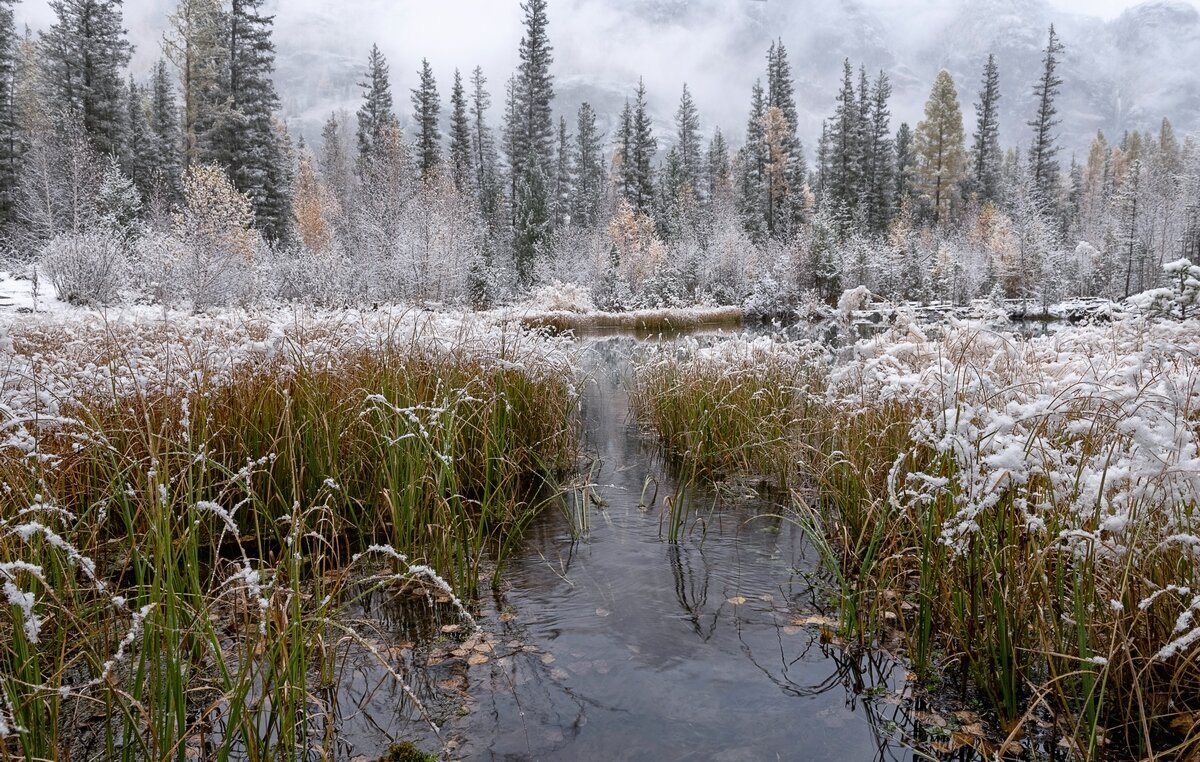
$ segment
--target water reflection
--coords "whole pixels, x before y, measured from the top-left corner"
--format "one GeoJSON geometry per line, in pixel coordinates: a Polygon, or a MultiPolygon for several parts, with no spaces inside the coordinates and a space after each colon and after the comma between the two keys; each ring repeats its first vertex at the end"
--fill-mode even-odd
{"type": "Polygon", "coordinates": [[[503,577],[504,586],[483,603],[484,638],[455,629],[451,611],[383,591],[367,599],[360,614],[388,664],[358,648],[322,701],[337,707],[335,725],[347,755],[376,755],[398,740],[413,739],[429,750],[446,746],[452,758],[496,760],[908,760],[914,754],[893,740],[896,728],[911,726],[902,667],[876,653],[850,654],[832,642],[811,581],[819,575],[815,555],[775,501],[745,489],[693,490],[688,528],[674,544],[664,539],[660,518],[665,496],[680,494],[678,484],[631,421],[624,384],[635,338],[589,338],[586,355],[594,377],[582,402],[585,454],[593,460],[589,486],[568,496],[562,510],[547,510],[531,527],[503,577]],[[424,724],[413,700],[388,679],[389,671],[401,675],[440,726],[440,737],[424,724]]]}

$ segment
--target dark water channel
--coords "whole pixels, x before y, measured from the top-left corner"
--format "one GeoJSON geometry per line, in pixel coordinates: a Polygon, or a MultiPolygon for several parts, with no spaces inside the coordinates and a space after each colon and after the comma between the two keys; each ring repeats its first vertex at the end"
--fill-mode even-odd
{"type": "Polygon", "coordinates": [[[502,591],[484,603],[480,622],[488,633],[483,659],[468,660],[461,647],[462,633],[442,633],[442,624],[455,621],[448,612],[438,620],[385,606],[366,613],[380,642],[397,654],[398,667],[442,730],[437,738],[376,662],[356,658],[339,694],[339,732],[347,758],[374,758],[392,742],[406,739],[431,752],[448,743],[449,758],[495,760],[871,760],[911,759],[912,753],[892,740],[900,717],[903,668],[877,656],[849,656],[823,633],[820,595],[814,588],[817,558],[796,527],[781,517],[783,506],[744,485],[693,493],[688,527],[679,542],[669,542],[661,523],[664,501],[679,488],[630,417],[626,385],[629,358],[638,340],[611,336],[584,340],[591,379],[583,401],[584,460],[595,459],[592,480],[599,503],[544,512],[507,565],[502,591]]]}

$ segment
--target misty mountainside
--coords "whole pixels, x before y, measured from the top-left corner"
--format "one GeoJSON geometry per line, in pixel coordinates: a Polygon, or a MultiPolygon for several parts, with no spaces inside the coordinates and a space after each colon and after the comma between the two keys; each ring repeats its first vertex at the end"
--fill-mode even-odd
{"type": "MultiPolygon", "coordinates": [[[[609,135],[626,97],[630,96],[644,75],[657,127],[668,128],[684,80],[696,96],[706,131],[717,125],[737,140],[744,130],[752,83],[765,75],[765,54],[772,38],[782,37],[792,59],[804,142],[811,149],[823,120],[832,113],[845,57],[873,73],[883,68],[892,79],[894,120],[917,123],[937,70],[944,67],[953,73],[969,122],[987,53],[996,53],[1001,73],[1001,138],[1005,144],[1024,146],[1034,106],[1032,92],[1050,24],[1054,22],[1066,47],[1061,72],[1065,83],[1059,106],[1065,149],[1082,153],[1097,128],[1118,139],[1125,130],[1156,128],[1165,115],[1183,133],[1200,129],[1200,81],[1191,75],[1200,68],[1200,11],[1181,0],[1150,0],[1111,20],[1059,11],[1046,0],[931,0],[902,4],[882,0],[556,0],[550,4],[550,30],[555,47],[556,109],[569,116],[585,99],[594,105],[609,135]]],[[[401,120],[407,119],[407,95],[423,57],[430,57],[443,99],[448,99],[453,70],[483,65],[494,97],[492,122],[500,123],[505,82],[517,64],[510,39],[520,34],[516,6],[500,5],[477,25],[469,3],[459,12],[467,37],[457,40],[441,23],[426,29],[420,6],[377,0],[356,1],[352,13],[338,0],[278,0],[268,7],[276,14],[277,80],[285,116],[293,130],[312,143],[331,110],[356,111],[362,94],[358,86],[371,44],[378,43],[391,61],[401,120]]],[[[126,4],[126,24],[137,47],[133,68],[144,75],[160,53],[159,42],[175,0],[143,0],[126,4]]]]}
{"type": "MultiPolygon", "coordinates": [[[[1058,11],[1045,0],[937,0],[902,9],[881,0],[561,0],[550,5],[551,30],[556,50],[557,108],[569,115],[584,99],[592,103],[610,128],[640,76],[645,76],[657,124],[668,125],[684,80],[697,95],[706,130],[718,125],[733,136],[743,131],[752,83],[764,74],[766,49],[773,38],[782,38],[792,56],[805,145],[812,146],[824,119],[832,112],[845,58],[874,72],[883,68],[893,80],[895,120],[916,123],[938,68],[952,72],[966,110],[975,99],[986,54],[995,52],[1001,70],[1003,142],[1023,146],[1034,107],[1032,92],[1050,24],[1055,23],[1066,46],[1062,72],[1065,83],[1060,109],[1065,148],[1081,152],[1097,128],[1118,139],[1125,130],[1154,128],[1165,115],[1182,131],[1200,130],[1200,82],[1192,75],[1200,64],[1200,11],[1178,0],[1151,0],[1110,21],[1058,11]]],[[[331,109],[357,109],[361,74],[371,42],[388,45],[388,23],[371,26],[372,3],[349,19],[340,3],[292,1],[277,8],[278,83],[288,121],[311,141],[331,109]]],[[[475,44],[451,51],[393,50],[390,57],[397,85],[408,90],[423,55],[432,59],[443,96],[448,95],[452,66],[466,72],[482,63],[495,93],[493,120],[499,121],[505,80],[515,63],[475,44]]],[[[379,1],[379,17],[402,22],[406,13],[379,1]]],[[[507,52],[509,39],[497,43],[507,52]]]]}

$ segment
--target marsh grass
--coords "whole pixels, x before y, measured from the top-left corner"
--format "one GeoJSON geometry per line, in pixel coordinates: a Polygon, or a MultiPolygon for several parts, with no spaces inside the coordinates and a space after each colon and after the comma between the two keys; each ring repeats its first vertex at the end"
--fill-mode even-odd
{"type": "Polygon", "coordinates": [[[977,330],[953,329],[936,342],[902,326],[897,333],[860,343],[822,373],[790,361],[798,349],[781,346],[731,368],[693,346],[644,361],[636,381],[637,414],[659,432],[665,451],[708,472],[734,467],[760,473],[769,461],[788,464],[797,518],[823,557],[839,609],[843,636],[866,647],[898,641],[919,678],[985,701],[999,739],[1019,740],[1036,718],[1054,717],[1054,729],[1077,758],[1191,759],[1200,749],[1200,596],[1197,498],[1200,476],[1200,330],[1195,323],[1176,326],[1128,323],[1028,341],[977,330]]]}
{"type": "Polygon", "coordinates": [[[110,759],[295,759],[334,748],[336,721],[326,697],[337,681],[338,663],[353,649],[383,657],[340,616],[360,596],[381,590],[448,601],[470,616],[460,601],[500,568],[515,536],[545,502],[546,487],[575,460],[573,370],[561,346],[525,332],[419,315],[180,318],[173,321],[15,325],[2,383],[5,404],[0,409],[0,578],[9,604],[0,618],[0,759],[51,759],[85,748],[110,759]]]}

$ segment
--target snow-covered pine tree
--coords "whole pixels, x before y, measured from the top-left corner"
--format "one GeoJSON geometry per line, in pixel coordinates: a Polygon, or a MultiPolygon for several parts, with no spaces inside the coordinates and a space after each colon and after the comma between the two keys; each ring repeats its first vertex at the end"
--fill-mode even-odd
{"type": "Polygon", "coordinates": [[[799,115],[795,100],[794,86],[788,54],[781,38],[777,39],[768,50],[768,62],[767,107],[779,108],[785,120],[782,148],[786,158],[785,182],[787,190],[779,205],[782,215],[776,215],[775,232],[782,232],[784,228],[791,230],[802,220],[804,208],[802,196],[807,180],[808,171],[802,142],[798,135],[799,115]]]}
{"type": "Polygon", "coordinates": [[[915,148],[913,131],[908,123],[904,122],[899,127],[895,141],[895,193],[894,208],[898,210],[903,206],[906,201],[912,201],[914,192],[913,175],[916,163],[915,148]]]}
{"type": "Polygon", "coordinates": [[[126,91],[124,137],[120,159],[120,169],[132,183],[143,200],[148,199],[153,191],[153,140],[149,119],[147,97],[143,90],[131,76],[126,91]]]}
{"type": "Polygon", "coordinates": [[[451,94],[451,115],[449,157],[450,173],[456,191],[466,194],[474,192],[474,175],[472,157],[471,123],[468,113],[465,89],[460,71],[456,68],[451,94]]]}
{"type": "Polygon", "coordinates": [[[650,215],[654,212],[655,190],[655,182],[653,162],[657,151],[657,141],[653,134],[651,118],[648,111],[647,96],[644,80],[640,79],[630,117],[628,140],[624,168],[625,178],[624,182],[626,199],[634,211],[640,214],[650,215]]]}
{"type": "Polygon", "coordinates": [[[949,223],[951,212],[958,199],[959,188],[965,175],[966,161],[963,121],[953,77],[943,69],[937,76],[925,109],[925,118],[918,126],[915,136],[915,143],[917,183],[923,198],[927,201],[934,224],[949,223]]]}
{"type": "Polygon", "coordinates": [[[768,233],[766,222],[767,213],[765,200],[766,186],[765,170],[767,158],[767,149],[765,139],[765,121],[767,109],[766,93],[760,81],[756,81],[752,89],[751,108],[746,130],[746,142],[739,152],[738,161],[739,169],[737,181],[738,196],[737,209],[745,230],[755,242],[761,241],[768,233]]]}
{"type": "Polygon", "coordinates": [[[225,168],[235,188],[251,200],[255,215],[255,224],[268,241],[284,241],[290,230],[292,218],[290,207],[292,171],[282,135],[276,123],[275,112],[281,104],[273,82],[275,50],[272,40],[273,16],[264,15],[261,8],[266,0],[232,0],[225,31],[226,68],[221,80],[221,94],[225,107],[212,132],[208,157],[225,168]]]}
{"type": "Polygon", "coordinates": [[[411,101],[413,108],[413,120],[416,127],[416,132],[414,148],[417,165],[422,180],[431,181],[442,163],[441,144],[441,135],[439,127],[440,100],[433,72],[428,59],[423,59],[417,88],[411,90],[411,101]]]}
{"type": "Polygon", "coordinates": [[[18,59],[18,39],[13,8],[14,0],[0,0],[0,228],[10,220],[19,173],[22,142],[19,133],[16,94],[16,79],[18,59]]]}
{"type": "Polygon", "coordinates": [[[487,80],[481,67],[477,67],[473,70],[471,83],[472,89],[470,112],[472,123],[472,153],[475,183],[478,190],[480,210],[484,218],[492,228],[498,228],[502,223],[503,195],[503,183],[500,173],[494,135],[487,121],[487,113],[491,106],[491,98],[486,88],[487,80]]]}
{"type": "Polygon", "coordinates": [[[133,53],[122,22],[122,0],[52,0],[50,5],[56,20],[42,38],[44,85],[51,108],[79,113],[85,129],[99,153],[115,154],[120,153],[125,111],[123,71],[133,53]]]}
{"type": "Polygon", "coordinates": [[[150,161],[150,170],[153,193],[161,195],[169,206],[182,201],[183,162],[183,140],[179,120],[179,108],[166,61],[160,58],[155,67],[151,78],[149,97],[149,124],[151,136],[150,161]]]}
{"type": "Polygon", "coordinates": [[[565,226],[570,218],[570,209],[575,169],[575,159],[573,155],[572,135],[568,131],[566,119],[560,115],[552,198],[553,212],[552,216],[555,227],[565,226]]]}
{"type": "Polygon", "coordinates": [[[606,177],[602,142],[603,137],[598,130],[595,111],[588,102],[583,102],[578,110],[575,135],[576,180],[572,189],[571,208],[572,224],[585,229],[593,229],[601,223],[604,216],[606,177]]]}
{"type": "Polygon", "coordinates": [[[1001,97],[999,87],[999,71],[994,55],[990,55],[985,65],[979,100],[975,107],[977,122],[971,154],[971,171],[972,189],[982,201],[998,202],[1000,195],[1000,182],[1002,155],[999,132],[999,102],[1001,97]]]}
{"type": "Polygon", "coordinates": [[[826,203],[838,234],[843,237],[848,234],[856,215],[862,181],[861,113],[854,85],[853,70],[847,58],[843,67],[843,85],[837,97],[837,106],[830,127],[829,167],[825,190],[826,203]]]}
{"type": "Polygon", "coordinates": [[[675,114],[676,138],[675,146],[678,152],[680,168],[678,181],[682,186],[687,188],[696,199],[701,198],[701,187],[700,183],[703,172],[703,159],[700,136],[700,120],[698,111],[687,84],[684,83],[679,105],[675,114]]]}
{"type": "MultiPolygon", "coordinates": [[[[184,168],[189,168],[209,155],[210,134],[227,105],[222,100],[221,78],[226,68],[227,47],[224,43],[227,20],[219,0],[179,0],[176,10],[168,19],[170,28],[163,40],[164,54],[178,72],[183,104],[181,118],[184,168]]],[[[182,177],[177,187],[182,194],[182,177]]]]}
{"type": "Polygon", "coordinates": [[[714,131],[707,150],[704,167],[705,173],[704,197],[707,202],[712,203],[719,197],[723,198],[729,195],[732,189],[731,180],[731,163],[729,147],[719,126],[714,131]]]}
{"type": "Polygon", "coordinates": [[[373,45],[368,60],[366,79],[358,85],[363,90],[363,102],[357,113],[358,129],[358,146],[360,170],[364,169],[361,165],[370,161],[380,142],[385,136],[390,137],[391,130],[399,124],[394,112],[389,77],[389,67],[385,57],[377,45],[373,45]]]}
{"type": "Polygon", "coordinates": [[[891,94],[891,86],[886,73],[881,70],[871,88],[869,96],[867,147],[864,164],[866,168],[864,221],[868,232],[877,235],[886,232],[894,214],[895,152],[890,130],[890,116],[889,101],[891,94]]]}
{"type": "Polygon", "coordinates": [[[335,223],[348,206],[353,180],[353,164],[351,140],[349,129],[349,115],[344,112],[332,112],[322,128],[322,140],[317,160],[317,167],[331,200],[330,215],[335,223]]]}
{"type": "Polygon", "coordinates": [[[1060,122],[1055,101],[1063,82],[1058,73],[1059,60],[1064,48],[1051,24],[1048,43],[1044,53],[1041,75],[1033,90],[1037,105],[1037,111],[1033,119],[1027,123],[1034,133],[1029,155],[1029,163],[1039,201],[1049,209],[1053,209],[1057,204],[1060,169],[1057,156],[1060,149],[1057,143],[1056,129],[1060,122]]]}
{"type": "MultiPolygon", "coordinates": [[[[512,88],[509,133],[509,162],[513,178],[513,217],[515,229],[514,248],[522,257],[529,256],[553,230],[550,224],[543,224],[543,215],[547,215],[552,206],[550,197],[538,198],[537,193],[549,194],[554,163],[555,127],[552,116],[553,80],[550,67],[553,62],[553,51],[547,32],[547,0],[528,0],[520,6],[525,14],[525,33],[519,45],[520,64],[512,88]]],[[[532,282],[532,259],[517,266],[525,286],[532,282]]]]}

